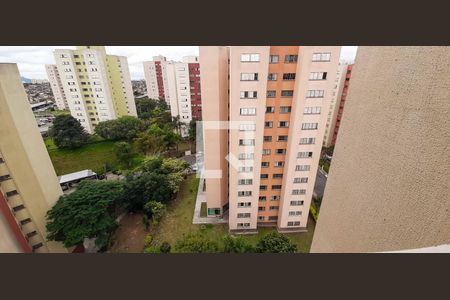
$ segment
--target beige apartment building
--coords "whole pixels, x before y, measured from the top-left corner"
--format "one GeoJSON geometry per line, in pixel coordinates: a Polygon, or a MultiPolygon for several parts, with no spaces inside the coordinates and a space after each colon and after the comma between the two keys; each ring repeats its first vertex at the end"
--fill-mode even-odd
{"type": "Polygon", "coordinates": [[[63,193],[54,170],[28,101],[24,88],[21,82],[19,72],[16,64],[0,63],[0,253],[55,252],[68,252],[60,243],[46,241],[46,213],[56,202],[63,193]]]}
{"type": "Polygon", "coordinates": [[[419,252],[433,252],[443,248],[448,252],[450,248],[450,162],[449,154],[450,136],[450,47],[368,47],[359,47],[352,73],[352,77],[342,122],[312,244],[311,252],[388,252],[392,251],[419,252]]]}
{"type": "Polygon", "coordinates": [[[64,87],[62,82],[56,65],[54,64],[49,64],[45,65],[47,76],[51,86],[52,92],[54,96],[57,107],[61,110],[69,109],[69,108],[66,96],[65,97],[64,87]]]}
{"type": "Polygon", "coordinates": [[[93,133],[95,126],[100,122],[115,119],[119,117],[128,115],[133,116],[137,116],[127,59],[126,57],[106,54],[105,46],[77,46],[77,50],[62,49],[58,49],[54,51],[55,60],[69,108],[72,116],[78,120],[89,133],[93,133]]]}
{"type": "Polygon", "coordinates": [[[204,170],[208,216],[215,217],[228,213],[230,232],[255,232],[259,226],[276,226],[279,231],[305,231],[308,217],[328,113],[340,55],[340,47],[280,46],[234,46],[230,47],[200,47],[201,80],[203,109],[204,170]]]}

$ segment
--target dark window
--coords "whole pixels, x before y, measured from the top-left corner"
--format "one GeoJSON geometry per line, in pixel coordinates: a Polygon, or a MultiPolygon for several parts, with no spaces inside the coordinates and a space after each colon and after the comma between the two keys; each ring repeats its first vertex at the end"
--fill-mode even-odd
{"type": "Polygon", "coordinates": [[[267,98],[271,98],[276,97],[276,91],[272,90],[268,90],[270,91],[267,91],[267,98]]]}
{"type": "Polygon", "coordinates": [[[0,177],[0,182],[5,181],[11,178],[12,177],[8,174],[5,175],[1,176],[0,177]]]}
{"type": "Polygon", "coordinates": [[[24,205],[19,205],[15,207],[14,206],[12,210],[15,212],[19,211],[25,208],[24,205]]]}
{"type": "Polygon", "coordinates": [[[13,196],[18,194],[17,190],[12,190],[14,191],[10,191],[6,192],[6,196],[9,197],[13,196]]]}
{"type": "Polygon", "coordinates": [[[31,219],[29,218],[23,220],[22,221],[21,219],[20,224],[23,225],[27,224],[31,222],[31,219]]]}
{"type": "Polygon", "coordinates": [[[295,80],[296,74],[297,73],[284,73],[283,76],[283,80],[295,80]]]}
{"type": "Polygon", "coordinates": [[[298,58],[298,55],[286,55],[285,58],[285,63],[296,63],[298,58]]]}
{"type": "Polygon", "coordinates": [[[293,95],[293,90],[284,90],[282,91],[281,92],[281,96],[284,97],[292,97],[293,95]]]}

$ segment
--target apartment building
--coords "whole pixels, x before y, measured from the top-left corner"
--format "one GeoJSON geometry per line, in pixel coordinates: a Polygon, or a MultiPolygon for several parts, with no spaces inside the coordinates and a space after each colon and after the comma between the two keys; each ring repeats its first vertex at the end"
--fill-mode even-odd
{"type": "Polygon", "coordinates": [[[63,194],[31,109],[23,86],[21,82],[19,72],[16,64],[0,63],[0,200],[0,253],[22,253],[35,252],[39,253],[52,252],[68,252],[60,243],[46,241],[46,213],[59,198],[63,194]]]}
{"type": "Polygon", "coordinates": [[[208,217],[220,216],[228,211],[230,232],[255,232],[258,226],[277,226],[279,231],[304,231],[307,225],[309,208],[312,196],[325,127],[340,56],[340,47],[260,46],[232,46],[226,50],[221,47],[200,47],[201,80],[203,107],[204,160],[208,217]],[[229,168],[223,168],[225,159],[229,168]],[[226,197],[222,190],[228,190],[226,197]],[[218,121],[218,125],[209,125],[218,121]]]}
{"type": "MultiPolygon", "coordinates": [[[[181,121],[186,124],[193,120],[201,120],[201,113],[202,109],[201,104],[200,76],[199,59],[197,56],[189,56],[183,57],[182,62],[168,61],[164,56],[155,56],[152,61],[147,61],[143,63],[144,67],[144,73],[147,87],[148,97],[155,99],[164,99],[169,106],[173,117],[179,116],[181,121]]],[[[181,135],[187,136],[186,126],[181,135]]]]}
{"type": "Polygon", "coordinates": [[[450,47],[379,47],[359,47],[352,73],[351,88],[347,96],[342,125],[340,130],[313,240],[311,252],[377,252],[394,251],[427,252],[438,251],[441,245],[449,249],[450,241],[450,161],[448,153],[450,142],[450,67],[450,47]]]}
{"type": "Polygon", "coordinates": [[[344,75],[345,79],[342,84],[342,90],[340,95],[340,99],[338,108],[336,112],[336,119],[333,128],[333,134],[332,138],[331,145],[335,145],[337,139],[342,118],[347,95],[348,93],[350,82],[352,71],[353,66],[352,64],[347,66],[346,71],[344,75]]]}
{"type": "Polygon", "coordinates": [[[330,147],[332,144],[333,135],[339,108],[341,97],[342,99],[342,92],[344,87],[345,79],[345,74],[348,64],[344,62],[340,62],[337,72],[334,88],[333,87],[332,97],[328,114],[324,137],[323,142],[323,147],[330,147]]]}
{"type": "Polygon", "coordinates": [[[137,116],[127,58],[122,56],[107,55],[104,46],[77,46],[76,50],[59,49],[54,51],[54,55],[58,71],[59,72],[70,111],[73,117],[77,119],[89,133],[93,132],[96,125],[100,122],[114,119],[126,115],[137,116]]]}
{"type": "Polygon", "coordinates": [[[61,110],[69,109],[69,108],[66,96],[64,90],[63,84],[60,77],[57,67],[55,64],[48,64],[46,65],[45,66],[46,70],[48,79],[50,83],[51,89],[54,96],[57,107],[61,110]]]}

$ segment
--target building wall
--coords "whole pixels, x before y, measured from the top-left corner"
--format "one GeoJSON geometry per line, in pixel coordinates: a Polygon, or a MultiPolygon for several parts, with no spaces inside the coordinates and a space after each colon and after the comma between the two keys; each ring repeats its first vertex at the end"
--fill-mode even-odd
{"type": "Polygon", "coordinates": [[[353,65],[348,65],[345,74],[343,74],[344,79],[343,86],[340,97],[340,100],[337,112],[336,113],[336,120],[333,129],[333,133],[331,145],[335,145],[338,135],[341,122],[345,105],[350,83],[352,69],[353,65]]]}
{"type": "Polygon", "coordinates": [[[44,143],[37,126],[23,87],[16,64],[0,64],[0,176],[10,176],[1,181],[0,191],[2,204],[10,207],[11,216],[6,216],[7,210],[2,210],[5,219],[12,217],[16,220],[17,224],[10,223],[13,232],[20,228],[22,235],[16,234],[16,238],[20,241],[28,234],[33,234],[28,240],[29,247],[36,246],[36,252],[67,252],[60,243],[46,242],[46,213],[56,202],[59,198],[63,194],[44,143]],[[25,221],[22,225],[18,225],[21,221],[25,221]]]}
{"type": "Polygon", "coordinates": [[[146,83],[147,92],[147,96],[151,99],[159,99],[160,95],[159,94],[158,82],[156,68],[156,63],[153,61],[145,61],[144,63],[143,61],[144,71],[144,75],[146,83]]]}
{"type": "Polygon", "coordinates": [[[450,67],[450,47],[359,47],[352,73],[351,85],[329,175],[313,240],[311,252],[377,252],[413,249],[448,244],[450,240],[450,180],[450,160],[448,154],[448,147],[450,143],[450,67]]]}
{"type": "Polygon", "coordinates": [[[54,95],[56,104],[58,108],[58,109],[62,110],[67,109],[69,108],[59,73],[56,65],[45,65],[47,74],[47,76],[49,80],[53,95],[54,95]]]}
{"type": "Polygon", "coordinates": [[[20,246],[5,217],[1,212],[0,214],[0,238],[1,236],[0,243],[0,253],[22,253],[23,250],[20,246]]]}
{"type": "Polygon", "coordinates": [[[204,155],[204,169],[209,178],[205,178],[206,186],[206,194],[208,213],[209,217],[216,208],[219,215],[223,213],[223,208],[227,206],[228,202],[228,164],[226,157],[228,154],[228,128],[225,126],[221,129],[221,124],[226,125],[228,120],[228,69],[229,49],[226,47],[204,46],[200,46],[200,70],[203,75],[201,78],[202,94],[203,100],[202,117],[204,122],[203,127],[204,155]]]}

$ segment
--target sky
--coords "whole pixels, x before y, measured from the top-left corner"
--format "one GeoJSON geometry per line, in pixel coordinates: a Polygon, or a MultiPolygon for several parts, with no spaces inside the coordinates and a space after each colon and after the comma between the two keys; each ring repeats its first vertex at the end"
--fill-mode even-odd
{"type": "MultiPolygon", "coordinates": [[[[0,63],[4,62],[17,63],[21,76],[31,79],[47,79],[45,68],[45,64],[54,64],[53,50],[58,49],[73,49],[76,47],[64,46],[0,46],[0,63]]],[[[106,52],[109,54],[126,56],[128,59],[129,67],[132,80],[144,79],[144,72],[142,62],[152,60],[153,56],[163,55],[169,60],[181,60],[182,56],[194,55],[198,55],[198,46],[106,46],[106,52]]],[[[357,46],[342,46],[341,59],[348,61],[353,61],[357,50],[357,46]]]]}

